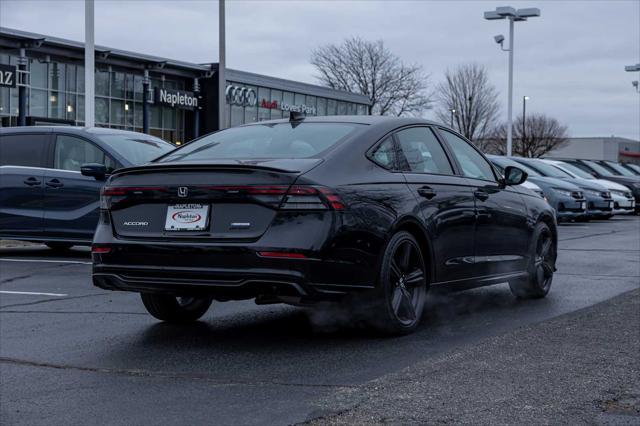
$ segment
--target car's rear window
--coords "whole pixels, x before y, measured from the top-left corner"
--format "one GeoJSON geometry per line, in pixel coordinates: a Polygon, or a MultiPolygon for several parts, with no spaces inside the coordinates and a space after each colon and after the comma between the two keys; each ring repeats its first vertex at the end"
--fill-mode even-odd
{"type": "Polygon", "coordinates": [[[299,158],[306,158],[317,157],[323,152],[343,140],[363,125],[350,123],[271,123],[233,128],[208,135],[193,142],[158,160],[159,162],[228,159],[299,158]]]}
{"type": "Polygon", "coordinates": [[[150,161],[167,153],[175,148],[175,146],[158,138],[144,134],[132,134],[131,135],[121,134],[104,134],[96,135],[101,141],[109,146],[123,157],[135,165],[142,164],[150,161]]]}

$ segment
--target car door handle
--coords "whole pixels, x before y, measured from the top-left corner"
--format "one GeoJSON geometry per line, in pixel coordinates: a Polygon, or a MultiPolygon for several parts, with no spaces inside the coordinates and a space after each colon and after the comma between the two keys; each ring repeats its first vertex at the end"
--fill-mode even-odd
{"type": "Polygon", "coordinates": [[[425,197],[423,198],[431,199],[437,195],[437,193],[431,188],[427,186],[426,186],[419,188],[417,191],[420,196],[425,197]]]}
{"type": "Polygon", "coordinates": [[[40,185],[42,182],[38,179],[35,177],[29,177],[23,181],[25,185],[32,186],[40,185]]]}
{"type": "Polygon", "coordinates": [[[59,188],[64,186],[64,184],[57,179],[52,179],[46,182],[47,187],[48,186],[54,188],[59,188]]]}
{"type": "Polygon", "coordinates": [[[474,192],[474,196],[478,199],[482,201],[484,201],[488,199],[489,198],[489,194],[486,192],[482,190],[477,190],[474,192]]]}

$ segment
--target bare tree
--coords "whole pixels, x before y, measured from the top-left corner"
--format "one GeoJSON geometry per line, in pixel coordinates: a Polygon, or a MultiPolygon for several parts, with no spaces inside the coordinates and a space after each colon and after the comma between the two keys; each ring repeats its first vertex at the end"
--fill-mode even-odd
{"type": "Polygon", "coordinates": [[[385,47],[382,41],[371,42],[356,37],[345,40],[341,45],[330,44],[314,50],[310,61],[319,71],[318,79],[330,88],[366,95],[371,99],[369,114],[386,115],[418,115],[431,107],[432,101],[427,91],[428,76],[424,74],[420,66],[405,64],[385,47]]]}
{"type": "MultiPolygon", "coordinates": [[[[513,126],[513,154],[517,156],[535,158],[541,157],[552,150],[564,146],[568,141],[567,127],[559,123],[555,118],[549,117],[543,114],[532,114],[527,116],[523,126],[523,122],[522,117],[517,118],[513,126]]],[[[494,129],[494,132],[484,142],[486,152],[502,155],[506,155],[506,144],[507,126],[503,124],[494,129]]]]}
{"type": "Polygon", "coordinates": [[[467,138],[481,144],[482,142],[497,124],[497,120],[500,108],[497,99],[498,93],[488,80],[488,74],[485,67],[477,64],[464,64],[453,70],[447,70],[445,74],[445,81],[438,84],[436,91],[438,104],[436,115],[441,122],[449,124],[467,138]]]}

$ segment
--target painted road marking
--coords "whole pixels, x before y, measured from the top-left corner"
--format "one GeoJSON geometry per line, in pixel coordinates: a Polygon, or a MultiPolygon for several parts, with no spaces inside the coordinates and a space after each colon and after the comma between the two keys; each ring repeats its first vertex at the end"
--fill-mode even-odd
{"type": "Polygon", "coordinates": [[[13,291],[1,291],[0,289],[0,294],[6,294],[27,295],[39,295],[46,296],[65,297],[69,295],[65,294],[54,293],[34,292],[13,291]]]}
{"type": "Polygon", "coordinates": [[[58,260],[33,259],[16,259],[4,258],[0,258],[0,261],[13,262],[31,262],[54,263],[59,263],[78,264],[91,265],[92,263],[93,262],[80,261],[58,260]]]}

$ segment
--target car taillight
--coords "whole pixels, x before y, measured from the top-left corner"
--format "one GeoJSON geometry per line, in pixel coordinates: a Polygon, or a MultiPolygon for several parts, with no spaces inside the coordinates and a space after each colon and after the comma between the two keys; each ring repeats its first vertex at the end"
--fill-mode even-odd
{"type": "Polygon", "coordinates": [[[344,210],[346,207],[341,198],[330,189],[325,187],[320,187],[300,185],[294,185],[290,187],[285,196],[280,207],[281,210],[326,210],[330,209],[337,210],[344,210]]]}
{"type": "Polygon", "coordinates": [[[164,187],[106,187],[106,186],[101,189],[100,200],[100,208],[105,210],[110,208],[115,203],[128,196],[135,195],[143,195],[158,191],[167,193],[168,189],[164,187]]]}

